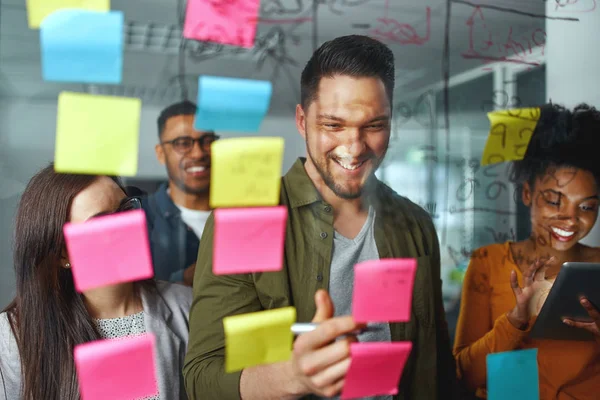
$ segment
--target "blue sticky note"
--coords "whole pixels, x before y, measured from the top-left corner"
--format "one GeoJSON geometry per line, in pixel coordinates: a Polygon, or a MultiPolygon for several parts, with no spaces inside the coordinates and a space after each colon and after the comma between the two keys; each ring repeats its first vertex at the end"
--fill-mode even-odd
{"type": "Polygon", "coordinates": [[[42,57],[42,71],[43,79],[47,81],[110,84],[119,84],[122,79],[123,53],[123,33],[124,17],[121,11],[102,12],[76,9],[62,9],[52,13],[43,20],[40,29],[40,38],[42,57]]]}
{"type": "Polygon", "coordinates": [[[515,400],[535,400],[539,399],[539,378],[537,358],[537,349],[528,349],[490,354],[486,358],[487,364],[487,390],[488,400],[502,400],[506,399],[515,400]]]}
{"type": "Polygon", "coordinates": [[[222,77],[208,76],[201,76],[199,80],[198,93],[198,109],[195,117],[194,128],[200,130],[258,132],[261,123],[268,111],[272,92],[272,85],[270,81],[264,81],[222,77]]]}

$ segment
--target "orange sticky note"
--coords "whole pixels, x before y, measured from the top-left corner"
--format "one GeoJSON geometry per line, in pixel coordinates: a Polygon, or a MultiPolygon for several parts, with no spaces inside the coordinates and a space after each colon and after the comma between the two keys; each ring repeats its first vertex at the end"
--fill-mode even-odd
{"type": "Polygon", "coordinates": [[[282,269],[283,255],[287,213],[287,206],[229,209],[218,209],[214,211],[215,225],[214,233],[213,272],[217,275],[246,273],[270,271],[277,271],[282,269]]]}
{"type": "Polygon", "coordinates": [[[486,165],[523,159],[532,136],[540,116],[540,108],[524,108],[491,112],[487,114],[491,125],[490,131],[482,156],[481,165],[486,165]]]}
{"type": "Polygon", "coordinates": [[[356,322],[405,322],[410,320],[414,281],[417,264],[416,259],[383,259],[363,262],[355,265],[354,274],[354,287],[352,305],[352,316],[356,322]]]}
{"type": "Polygon", "coordinates": [[[183,34],[185,38],[202,41],[214,42],[248,48],[253,47],[256,34],[256,27],[258,19],[259,0],[188,0],[183,34]]]}
{"type": "Polygon", "coordinates": [[[126,400],[143,398],[157,395],[159,390],[156,377],[155,359],[155,336],[150,333],[146,334],[116,339],[94,341],[75,346],[74,357],[82,399],[89,400],[126,400]]]}
{"type": "Polygon", "coordinates": [[[366,342],[364,343],[352,343],[350,348],[351,362],[349,369],[345,377],[345,382],[340,399],[349,399],[383,395],[394,395],[398,393],[398,387],[403,370],[412,348],[412,342],[366,342]]]}

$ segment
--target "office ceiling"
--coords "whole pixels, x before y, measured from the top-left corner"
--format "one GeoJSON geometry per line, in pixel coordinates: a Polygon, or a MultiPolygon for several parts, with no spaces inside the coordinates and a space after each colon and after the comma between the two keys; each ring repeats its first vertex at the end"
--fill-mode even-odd
{"type": "MultiPolygon", "coordinates": [[[[256,43],[253,49],[246,50],[234,47],[186,40],[181,54],[181,31],[178,10],[185,9],[185,0],[112,0],[112,9],[124,11],[126,23],[123,83],[119,85],[87,85],[44,82],[41,78],[39,31],[28,29],[25,0],[0,0],[0,96],[54,100],[61,90],[70,90],[139,97],[147,104],[165,105],[182,98],[185,89],[189,98],[195,99],[198,75],[205,74],[271,80],[275,88],[270,111],[271,115],[289,115],[299,97],[299,74],[315,46],[335,37],[353,33],[368,34],[380,38],[395,51],[397,70],[397,97],[442,80],[442,67],[446,11],[446,2],[442,0],[320,0],[315,14],[312,0],[262,0],[256,43]]],[[[449,47],[450,70],[452,75],[477,67],[486,68],[484,58],[491,60],[513,53],[515,48],[544,44],[544,19],[521,15],[496,8],[514,9],[531,14],[544,14],[544,1],[524,0],[479,0],[480,9],[467,2],[455,0],[451,8],[449,47]],[[511,45],[511,40],[518,40],[519,46],[511,45]]]]}

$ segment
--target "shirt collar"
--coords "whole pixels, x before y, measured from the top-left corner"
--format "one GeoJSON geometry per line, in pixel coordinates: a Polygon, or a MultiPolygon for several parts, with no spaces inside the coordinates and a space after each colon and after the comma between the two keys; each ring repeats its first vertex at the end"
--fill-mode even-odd
{"type": "MultiPolygon", "coordinates": [[[[303,166],[307,158],[299,157],[286,174],[283,179],[283,183],[289,196],[289,200],[291,208],[296,208],[317,202],[322,200],[322,198],[303,166]]],[[[385,186],[373,175],[368,181],[364,188],[369,194],[368,199],[370,204],[376,210],[380,209],[382,205],[382,196],[384,199],[386,194],[385,186]]]]}
{"type": "Polygon", "coordinates": [[[168,187],[168,183],[163,183],[155,193],[155,198],[161,214],[166,218],[173,216],[180,215],[180,210],[174,203],[170,197],[167,192],[168,187]]]}
{"type": "Polygon", "coordinates": [[[283,183],[289,196],[290,207],[296,208],[317,202],[321,200],[321,197],[305,169],[304,164],[307,158],[299,157],[283,178],[283,183]]]}

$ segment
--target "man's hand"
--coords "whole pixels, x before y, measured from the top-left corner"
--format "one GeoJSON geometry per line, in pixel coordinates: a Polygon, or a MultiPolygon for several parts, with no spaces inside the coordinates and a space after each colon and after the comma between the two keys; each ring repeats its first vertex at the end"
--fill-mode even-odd
{"type": "Polygon", "coordinates": [[[351,316],[332,318],[334,313],[334,306],[327,292],[319,289],[315,295],[315,301],[317,308],[313,321],[320,324],[314,331],[300,335],[295,341],[291,363],[293,374],[300,387],[301,394],[314,394],[324,397],[332,397],[339,394],[344,384],[344,379],[350,364],[350,344],[357,341],[356,336],[349,333],[365,327],[354,322],[351,316]]]}
{"type": "Polygon", "coordinates": [[[600,312],[587,298],[583,297],[580,301],[580,304],[585,308],[592,320],[591,322],[581,322],[575,321],[571,319],[564,319],[563,322],[568,325],[579,328],[585,329],[594,334],[598,338],[600,338],[600,312]]]}
{"type": "Polygon", "coordinates": [[[193,284],[194,277],[196,265],[196,263],[194,263],[184,270],[183,276],[184,280],[183,282],[185,286],[186,285],[191,287],[193,284]]]}

